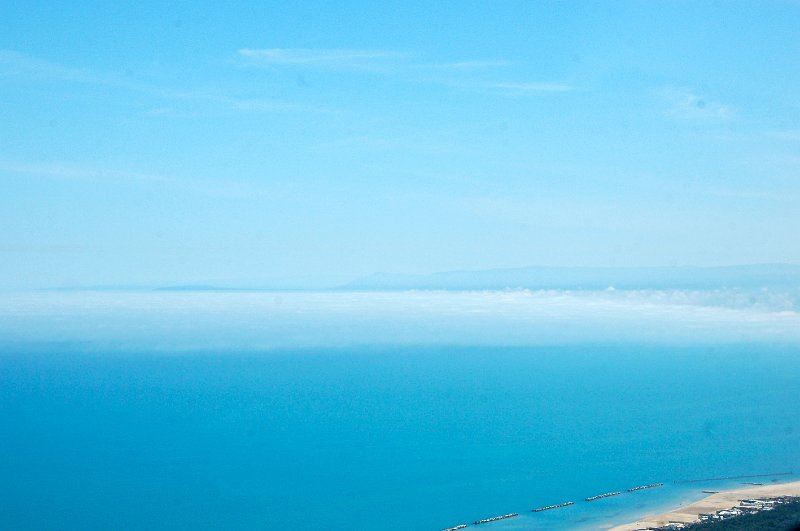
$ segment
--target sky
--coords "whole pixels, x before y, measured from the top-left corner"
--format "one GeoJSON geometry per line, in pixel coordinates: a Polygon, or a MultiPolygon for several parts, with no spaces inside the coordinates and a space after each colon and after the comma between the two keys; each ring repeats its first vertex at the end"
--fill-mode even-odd
{"type": "Polygon", "coordinates": [[[800,263],[800,47],[798,2],[362,2],[29,2],[0,3],[0,289],[191,284],[267,287],[329,287],[377,272],[411,273],[527,266],[644,266],[800,263]]]}

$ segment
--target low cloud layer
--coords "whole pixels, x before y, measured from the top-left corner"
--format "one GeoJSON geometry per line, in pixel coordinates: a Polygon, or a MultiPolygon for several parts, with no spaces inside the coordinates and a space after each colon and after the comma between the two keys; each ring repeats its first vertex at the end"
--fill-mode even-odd
{"type": "Polygon", "coordinates": [[[376,345],[448,344],[460,345],[531,345],[592,342],[716,343],[765,342],[800,343],[800,315],[796,297],[789,293],[725,291],[600,291],[586,292],[521,290],[478,292],[204,292],[76,292],[5,294],[0,309],[0,333],[8,346],[57,342],[80,343],[91,349],[184,351],[198,349],[258,349],[376,345]]]}

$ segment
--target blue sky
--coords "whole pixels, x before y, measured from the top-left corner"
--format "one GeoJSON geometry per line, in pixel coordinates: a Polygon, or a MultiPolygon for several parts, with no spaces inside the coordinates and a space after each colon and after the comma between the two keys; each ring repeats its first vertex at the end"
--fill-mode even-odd
{"type": "Polygon", "coordinates": [[[800,41],[797,37],[799,2],[514,2],[282,3],[38,2],[2,3],[0,46],[0,288],[197,283],[266,287],[329,286],[378,271],[413,273],[532,265],[569,266],[711,265],[800,261],[800,41]]]}

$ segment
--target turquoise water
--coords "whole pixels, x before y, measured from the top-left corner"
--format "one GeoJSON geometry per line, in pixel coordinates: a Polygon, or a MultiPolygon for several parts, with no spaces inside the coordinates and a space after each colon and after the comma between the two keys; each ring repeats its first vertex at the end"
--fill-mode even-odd
{"type": "Polygon", "coordinates": [[[700,488],[723,488],[739,481],[675,484],[676,480],[800,470],[800,346],[770,344],[696,345],[579,343],[566,346],[422,346],[206,350],[202,352],[147,350],[105,351],[74,343],[17,342],[2,347],[0,372],[0,527],[8,529],[218,529],[433,530],[496,515],[573,499],[576,506],[486,525],[480,529],[556,529],[595,528],[692,497],[700,488]],[[665,482],[666,486],[590,503],[579,502],[583,497],[654,482],[665,482]]]}

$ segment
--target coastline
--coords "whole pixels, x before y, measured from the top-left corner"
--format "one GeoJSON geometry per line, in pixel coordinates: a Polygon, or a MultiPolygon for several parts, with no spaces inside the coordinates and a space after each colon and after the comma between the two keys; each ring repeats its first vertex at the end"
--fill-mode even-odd
{"type": "Polygon", "coordinates": [[[717,511],[737,506],[742,499],[787,496],[800,496],[800,480],[784,483],[776,483],[760,486],[752,486],[722,491],[708,496],[690,504],[676,507],[669,511],[655,515],[647,515],[631,523],[611,527],[608,531],[639,531],[654,527],[661,527],[671,522],[690,523],[698,520],[700,513],[713,513],[717,511]]]}

